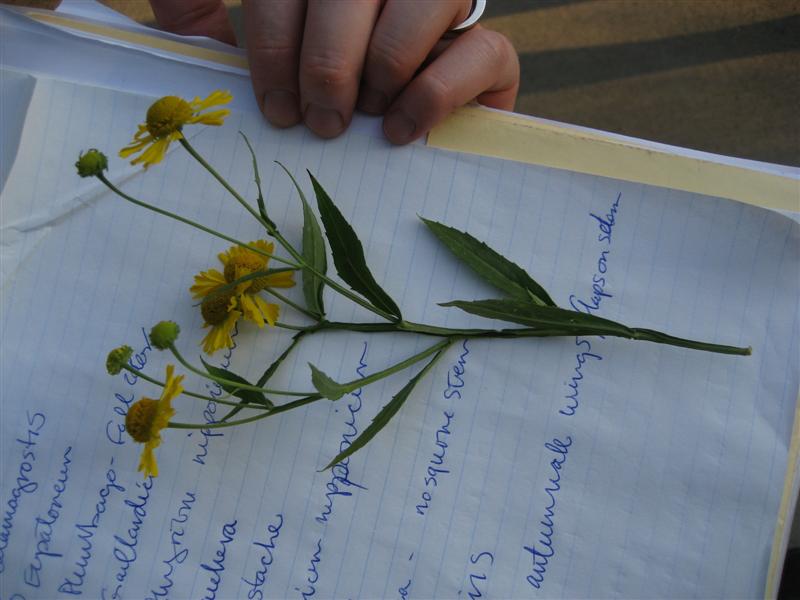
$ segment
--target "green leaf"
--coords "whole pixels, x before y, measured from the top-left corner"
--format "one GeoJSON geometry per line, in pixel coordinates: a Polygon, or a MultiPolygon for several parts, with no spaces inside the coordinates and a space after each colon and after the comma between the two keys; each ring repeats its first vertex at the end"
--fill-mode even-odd
{"type": "Polygon", "coordinates": [[[343,451],[338,454],[323,470],[326,470],[341,462],[363,447],[385,427],[403,405],[419,381],[427,374],[444,350],[437,352],[428,364],[397,393],[388,404],[384,406],[374,418],[368,427],[343,451]]]}
{"type": "Polygon", "coordinates": [[[544,288],[528,275],[526,271],[471,235],[441,223],[420,217],[434,235],[456,256],[487,282],[517,300],[531,302],[541,305],[556,306],[544,288]]]}
{"type": "Polygon", "coordinates": [[[260,214],[264,220],[273,230],[277,231],[277,228],[274,222],[268,217],[261,187],[261,182],[257,160],[251,144],[247,136],[243,132],[239,131],[240,134],[243,138],[250,152],[252,159],[255,183],[258,191],[257,202],[260,214]]]}
{"type": "Polygon", "coordinates": [[[312,383],[317,391],[325,397],[331,400],[338,400],[349,390],[346,386],[337,382],[312,364],[308,363],[312,373],[312,383]]]}
{"type": "Polygon", "coordinates": [[[274,361],[269,366],[258,380],[256,384],[259,387],[265,387],[266,384],[274,374],[278,368],[291,352],[297,344],[301,336],[296,335],[290,344],[278,358],[274,361]]]}
{"type": "Polygon", "coordinates": [[[446,307],[456,307],[475,315],[519,324],[536,329],[552,330],[554,335],[609,335],[630,338],[635,337],[635,330],[616,322],[589,314],[550,306],[544,306],[522,301],[509,299],[491,299],[475,301],[454,301],[441,304],[446,307]]]}
{"type": "MultiPolygon", "coordinates": [[[[275,405],[262,393],[251,390],[246,390],[240,389],[233,385],[219,383],[220,387],[227,392],[240,399],[240,405],[234,408],[220,420],[224,421],[235,415],[247,404],[257,404],[271,408],[275,405]]],[[[223,368],[213,366],[209,364],[201,357],[201,361],[208,373],[214,376],[248,385],[252,385],[249,382],[240,376],[223,368]]]]}
{"type": "Polygon", "coordinates": [[[355,232],[314,176],[309,172],[317,199],[320,214],[330,246],[337,273],[353,290],[361,294],[376,307],[400,321],[401,311],[392,299],[377,283],[367,266],[362,245],[355,232]]]}
{"type": "MultiPolygon", "coordinates": [[[[276,161],[289,177],[294,185],[300,197],[302,203],[304,220],[303,225],[302,252],[304,260],[318,272],[323,274],[327,274],[327,261],[325,243],[320,226],[302,190],[293,176],[283,164],[276,161]]],[[[325,315],[323,299],[324,280],[305,268],[302,273],[303,285],[303,291],[307,309],[321,317],[325,315]]]]}

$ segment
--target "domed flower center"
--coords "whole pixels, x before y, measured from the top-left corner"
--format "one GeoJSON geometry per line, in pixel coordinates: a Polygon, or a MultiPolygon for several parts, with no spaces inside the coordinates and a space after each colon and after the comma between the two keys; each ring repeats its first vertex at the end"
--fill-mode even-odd
{"type": "Polygon", "coordinates": [[[147,398],[142,398],[131,406],[128,411],[125,420],[125,426],[127,431],[136,442],[143,443],[150,441],[152,436],[152,425],[157,414],[158,402],[159,401],[147,398]]]}
{"type": "MultiPolygon", "coordinates": [[[[240,254],[231,258],[225,266],[224,271],[224,276],[227,282],[230,283],[236,280],[238,270],[239,278],[264,269],[265,265],[265,261],[261,257],[250,254],[240,254]]],[[[267,277],[263,276],[244,283],[246,291],[253,294],[259,292],[264,288],[268,281],[267,277]]]]}
{"type": "Polygon", "coordinates": [[[213,326],[224,322],[228,315],[228,307],[230,303],[231,296],[227,294],[221,294],[204,299],[201,305],[201,313],[206,323],[213,326]]]}
{"type": "Polygon", "coordinates": [[[167,96],[158,100],[151,105],[147,112],[146,121],[148,132],[155,138],[161,138],[181,129],[193,115],[193,111],[189,103],[177,96],[167,96]]]}

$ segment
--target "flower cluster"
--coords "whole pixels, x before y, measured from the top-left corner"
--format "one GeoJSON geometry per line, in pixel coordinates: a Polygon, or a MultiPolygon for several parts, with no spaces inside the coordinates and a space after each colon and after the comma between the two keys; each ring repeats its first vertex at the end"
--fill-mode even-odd
{"type": "Polygon", "coordinates": [[[527,337],[605,335],[735,355],[750,355],[751,349],[683,339],[652,330],[634,328],[589,314],[560,308],[528,272],[468,233],[422,217],[429,231],[469,268],[501,293],[499,297],[482,300],[455,300],[441,304],[487,319],[504,321],[518,327],[502,329],[457,329],[405,321],[399,306],[371,274],[359,237],[318,181],[309,173],[325,235],[296,180],[287,172],[299,194],[303,209],[302,247],[296,248],[282,234],[268,215],[261,188],[255,151],[242,133],[253,159],[254,178],[258,188],[257,209],[233,188],[192,146],[182,131],[189,124],[221,125],[229,112],[230,93],[217,90],[204,99],[188,101],[173,95],[160,98],[150,106],[131,143],[118,154],[145,168],[162,161],[171,142],[176,141],[252,215],[269,236],[285,250],[289,258],[275,255],[275,243],[261,239],[245,242],[135,198],[116,187],[105,174],[109,159],[95,148],[81,154],[75,166],[80,177],[95,177],[124,200],[174,219],[234,244],[217,256],[220,264],[196,274],[189,291],[198,304],[207,333],[200,344],[207,354],[234,346],[233,335],[240,319],[293,331],[291,344],[268,367],[254,385],[240,375],[204,362],[201,369],[182,358],[176,343],[181,330],[176,322],[162,321],[152,328],[149,338],[154,348],[171,352],[183,368],[214,382],[221,392],[212,397],[183,389],[183,375],[175,375],[175,366],[167,365],[165,381],[158,381],[134,366],[129,345],[110,351],[105,364],[108,373],[115,376],[125,370],[162,389],[159,399],[143,397],[129,407],[124,424],[132,439],[143,445],[138,469],[147,477],[159,474],[155,454],[164,428],[199,429],[240,426],[324,399],[333,400],[420,363],[428,361],[379,412],[368,427],[329,462],[327,469],[341,462],[369,442],[396,415],[417,384],[454,342],[474,338],[522,338],[527,337]],[[312,392],[266,388],[267,383],[303,337],[327,330],[410,333],[441,338],[434,344],[386,368],[349,382],[339,383],[314,366],[310,365],[312,392]],[[179,395],[232,408],[215,423],[185,423],[169,421],[177,413],[172,403],[179,395]],[[336,292],[380,318],[382,322],[345,323],[327,320],[323,291],[336,292]],[[279,322],[280,305],[266,300],[262,293],[275,297],[312,323],[279,322]],[[303,306],[275,290],[295,286],[294,272],[303,272],[303,306]],[[338,276],[349,288],[327,275],[329,250],[338,276]],[[273,402],[275,397],[290,397],[280,405],[273,402]],[[270,261],[281,262],[281,268],[271,268],[270,261]],[[245,409],[244,417],[231,418],[245,409]]]}
{"type": "Polygon", "coordinates": [[[171,142],[179,140],[183,137],[182,130],[184,126],[189,124],[222,125],[226,116],[230,113],[229,109],[219,109],[207,112],[203,112],[212,107],[227,104],[232,100],[232,95],[225,91],[215,91],[204,99],[196,98],[190,102],[176,96],[166,96],[153,103],[148,110],[145,122],[139,125],[131,143],[119,152],[120,157],[127,158],[138,153],[140,154],[130,162],[134,165],[142,163],[145,168],[162,161],[171,142]]]}
{"type": "Polygon", "coordinates": [[[247,247],[235,246],[217,255],[223,266],[223,271],[212,268],[196,275],[190,291],[195,299],[203,299],[200,306],[205,328],[212,328],[203,340],[203,350],[210,354],[222,348],[229,348],[234,344],[231,334],[238,320],[243,317],[261,327],[266,323],[274,327],[279,315],[279,306],[264,300],[258,293],[273,288],[286,288],[294,286],[293,271],[284,271],[273,273],[265,273],[274,250],[274,244],[263,240],[252,241],[247,247]]]}

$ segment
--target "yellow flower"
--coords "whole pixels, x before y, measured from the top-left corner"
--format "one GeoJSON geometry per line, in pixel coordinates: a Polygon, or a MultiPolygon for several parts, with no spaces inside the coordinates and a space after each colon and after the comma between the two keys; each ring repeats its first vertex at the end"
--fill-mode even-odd
{"type": "Polygon", "coordinates": [[[220,109],[202,113],[210,107],[227,104],[232,100],[232,96],[228,91],[213,91],[206,99],[196,98],[190,102],[176,96],[165,96],[154,102],[148,110],[145,123],[139,125],[131,143],[119,152],[120,157],[125,158],[140,152],[139,156],[132,160],[131,164],[143,163],[145,168],[162,160],[171,142],[181,139],[183,126],[189,124],[222,125],[225,117],[230,113],[230,109],[220,109]]]}
{"type": "Polygon", "coordinates": [[[183,391],[182,382],[185,377],[181,376],[174,377],[174,366],[169,364],[166,368],[166,381],[160,398],[156,400],[144,397],[133,404],[128,410],[125,421],[126,430],[135,441],[145,445],[141,455],[138,471],[143,472],[145,477],[158,475],[158,466],[155,458],[154,451],[161,443],[161,430],[167,427],[169,420],[175,413],[170,402],[183,391]]]}
{"type": "MultiPolygon", "coordinates": [[[[216,293],[220,288],[250,274],[267,270],[270,258],[241,246],[234,246],[217,255],[224,268],[222,272],[213,268],[195,275],[193,286],[189,289],[195,298],[202,298],[201,313],[205,322],[204,327],[212,327],[210,331],[203,340],[203,350],[210,354],[222,348],[229,348],[233,346],[232,332],[239,318],[243,316],[260,327],[266,323],[273,327],[279,316],[279,306],[265,301],[258,293],[266,288],[286,288],[294,286],[293,271],[288,271],[262,276],[240,283],[231,291],[216,293]]],[[[274,244],[260,239],[249,244],[267,254],[273,254],[274,244]]]]}

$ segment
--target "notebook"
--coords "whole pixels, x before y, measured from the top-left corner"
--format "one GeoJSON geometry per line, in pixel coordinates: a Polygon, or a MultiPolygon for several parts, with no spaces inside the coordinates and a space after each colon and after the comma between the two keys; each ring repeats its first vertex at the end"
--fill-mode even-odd
{"type": "MultiPolygon", "coordinates": [[[[757,203],[792,210],[793,173],[723,165],[755,186],[752,205],[698,192],[676,178],[673,187],[593,170],[487,156],[474,145],[459,152],[434,146],[436,139],[468,140],[475,134],[452,122],[426,142],[398,149],[383,141],[376,121],[362,118],[341,138],[324,143],[302,129],[276,131],[264,125],[239,74],[58,32],[3,11],[4,42],[11,49],[3,71],[5,123],[19,123],[3,139],[2,238],[2,438],[0,591],[4,597],[430,598],[622,596],[719,597],[763,595],[779,561],[796,469],[798,374],[798,223],[757,203]],[[121,430],[126,410],[135,399],[160,393],[142,378],[104,373],[105,354],[118,344],[131,344],[141,373],[160,379],[172,358],[153,347],[147,331],[162,318],[181,323],[180,346],[190,361],[199,364],[202,319],[188,292],[193,275],[214,265],[227,245],[186,226],[130,206],[93,180],[78,179],[73,166],[80,150],[98,146],[111,156],[108,177],[128,193],[244,240],[264,237],[255,222],[178,146],[146,173],[115,157],[158,94],[204,95],[218,86],[233,90],[235,108],[224,127],[186,129],[192,144],[248,198],[256,197],[250,158],[237,130],[246,131],[258,156],[269,212],[291,241],[298,242],[303,218],[297,194],[274,160],[281,160],[313,198],[306,168],[318,178],[362,239],[370,267],[409,320],[451,327],[477,327],[483,321],[437,303],[491,297],[493,291],[457,262],[427,231],[418,215],[470,232],[528,270],[562,307],[590,307],[600,316],[689,337],[754,348],[748,358],[594,336],[532,340],[469,340],[449,349],[391,422],[370,444],[333,470],[321,470],[408,381],[408,372],[359,389],[336,402],[321,402],[245,427],[165,432],[158,456],[161,473],[151,480],[136,472],[139,449],[121,430]],[[35,64],[35,53],[21,52],[22,36],[31,44],[59,39],[59,65],[35,64]],[[72,70],[100,43],[105,50],[93,74],[72,70]],[[129,70],[109,68],[124,58],[129,70]]],[[[302,391],[310,387],[309,361],[342,382],[368,376],[432,344],[425,336],[336,332],[308,338],[277,372],[274,385],[302,391]]],[[[232,350],[215,354],[211,362],[253,379],[286,347],[291,333],[241,326],[232,350]]],[[[176,402],[179,420],[210,425],[222,415],[222,405],[183,398],[176,402]]],[[[514,120],[512,130],[533,129],[606,148],[611,137],[514,120]]],[[[369,320],[363,309],[328,291],[327,310],[337,321],[369,320]]],[[[190,374],[186,388],[212,394],[216,388],[190,374]]],[[[299,324],[304,317],[284,306],[282,319],[299,324]]],[[[482,121],[470,107],[455,118],[482,121]]],[[[645,144],[617,142],[637,154],[645,144]]]]}

